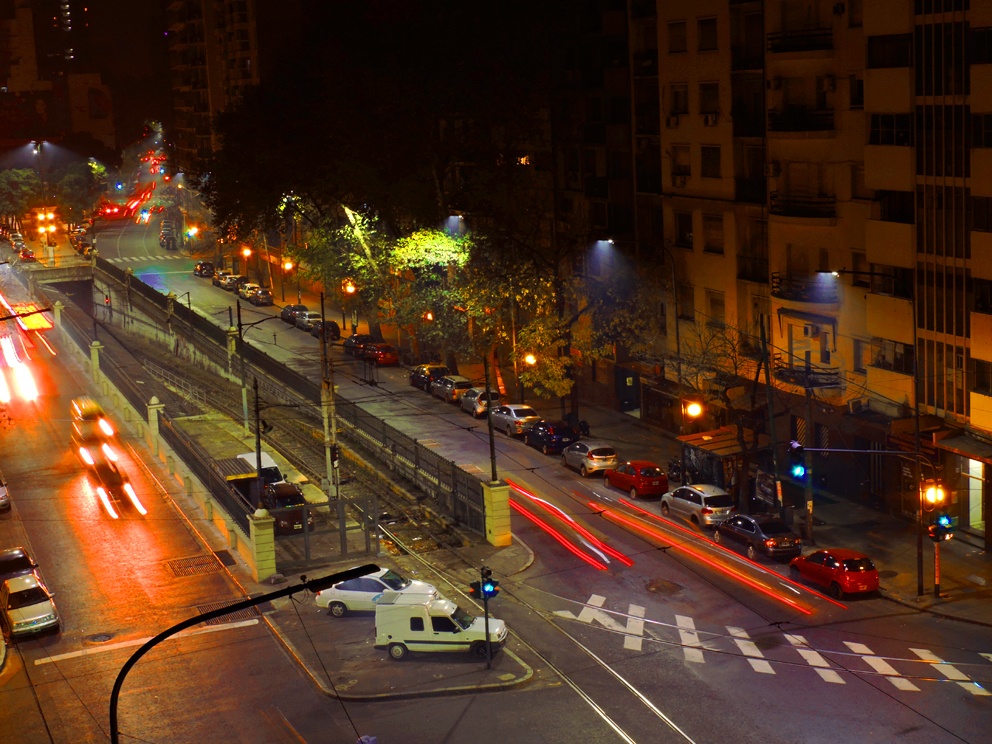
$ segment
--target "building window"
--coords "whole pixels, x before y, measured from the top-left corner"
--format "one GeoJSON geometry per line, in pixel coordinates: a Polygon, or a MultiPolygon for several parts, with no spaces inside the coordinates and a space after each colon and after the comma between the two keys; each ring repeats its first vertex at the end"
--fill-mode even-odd
{"type": "Polygon", "coordinates": [[[874,195],[872,190],[867,187],[865,177],[865,166],[861,163],[856,163],[852,165],[852,199],[872,200],[874,195]]]}
{"type": "Polygon", "coordinates": [[[668,51],[670,54],[675,53],[683,53],[687,51],[686,21],[678,21],[668,23],[668,51]]]}
{"type": "Polygon", "coordinates": [[[969,229],[984,232],[992,232],[992,198],[971,196],[968,201],[969,215],[969,229]]]}
{"type": "Polygon", "coordinates": [[[704,214],[703,219],[704,241],[704,252],[723,255],[724,251],[724,241],[723,218],[723,214],[704,214]]]}
{"type": "Polygon", "coordinates": [[[707,178],[721,178],[721,167],[720,146],[701,146],[701,176],[707,178]]]}
{"type": "Polygon", "coordinates": [[[904,67],[908,67],[912,65],[913,34],[896,34],[893,35],[869,36],[867,43],[866,68],[873,69],[904,67]]]}
{"type": "Polygon", "coordinates": [[[850,78],[849,91],[849,108],[854,109],[863,109],[864,105],[864,80],[859,77],[853,76],[850,78]]]}
{"type": "Polygon", "coordinates": [[[694,287],[684,283],[680,283],[678,287],[678,319],[693,321],[695,318],[695,294],[694,287]]]}
{"type": "Polygon", "coordinates": [[[992,147],[992,114],[974,114],[972,117],[972,146],[975,147],[987,148],[992,147]]]}
{"type": "Polygon", "coordinates": [[[992,63],[992,28],[972,28],[972,37],[969,49],[972,64],[981,64],[992,63]]]}
{"type": "Polygon", "coordinates": [[[872,341],[872,366],[883,369],[890,370],[907,375],[912,375],[914,370],[914,350],[912,346],[886,339],[877,338],[872,341]]]}
{"type": "Polygon", "coordinates": [[[992,314],[992,281],[975,279],[973,281],[973,308],[975,312],[986,314],[992,314]]]}
{"type": "Polygon", "coordinates": [[[912,114],[906,114],[871,114],[869,138],[868,144],[873,145],[913,146],[913,128],[912,114]]]}
{"type": "Polygon", "coordinates": [[[987,396],[992,395],[992,362],[972,359],[973,371],[973,380],[972,387],[973,391],[987,396]]]}
{"type": "Polygon", "coordinates": [[[708,310],[707,325],[717,328],[722,328],[726,325],[725,302],[725,293],[712,290],[706,290],[707,306],[708,310]]]}
{"type": "Polygon", "coordinates": [[[688,145],[673,145],[671,149],[672,163],[672,175],[691,176],[690,153],[690,149],[688,145]]]}
{"type": "Polygon", "coordinates": [[[693,249],[693,235],[692,214],[689,212],[674,212],[675,238],[675,246],[688,248],[693,249]]]}
{"type": "Polygon", "coordinates": [[[719,104],[719,83],[715,82],[699,83],[699,114],[718,113],[720,109],[719,104]]]}
{"type": "Polygon", "coordinates": [[[674,115],[681,114],[688,114],[689,110],[689,86],[685,83],[674,83],[669,86],[670,108],[669,113],[674,115]]]}
{"type": "Polygon", "coordinates": [[[870,350],[870,343],[859,339],[854,339],[853,344],[853,371],[866,375],[870,350]]]}
{"type": "Polygon", "coordinates": [[[852,285],[860,287],[871,287],[871,268],[865,253],[860,251],[852,251],[852,285]]]}
{"type": "Polygon", "coordinates": [[[698,51],[709,51],[717,49],[717,18],[709,18],[699,19],[697,23],[698,45],[697,47],[698,51]]]}

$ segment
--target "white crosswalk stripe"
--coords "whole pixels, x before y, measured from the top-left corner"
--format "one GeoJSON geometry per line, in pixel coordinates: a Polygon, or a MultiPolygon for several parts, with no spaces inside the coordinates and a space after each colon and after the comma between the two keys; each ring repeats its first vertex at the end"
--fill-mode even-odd
{"type": "Polygon", "coordinates": [[[903,677],[885,660],[874,655],[873,651],[864,644],[853,642],[844,642],[853,653],[860,655],[873,670],[883,675],[898,689],[905,691],[919,691],[918,687],[909,680],[903,677]]]}
{"type": "Polygon", "coordinates": [[[145,262],[148,261],[175,260],[181,260],[189,258],[185,256],[175,255],[167,254],[169,255],[145,256],[119,257],[106,259],[111,263],[145,262]]]}
{"type": "Polygon", "coordinates": [[[727,626],[730,633],[739,649],[748,659],[750,665],[757,672],[767,674],[776,674],[769,661],[764,660],[764,656],[753,641],[750,640],[746,631],[742,628],[727,626]]]}
{"type": "Polygon", "coordinates": [[[804,658],[809,665],[815,668],[818,674],[824,681],[836,684],[845,684],[845,682],[837,672],[829,668],[830,664],[820,653],[809,648],[807,642],[803,636],[791,634],[785,634],[786,639],[795,647],[797,652],[804,658]]]}
{"type": "Polygon", "coordinates": [[[988,690],[974,682],[965,674],[952,665],[945,662],[939,657],[932,652],[926,649],[911,648],[910,650],[925,661],[932,663],[933,668],[939,672],[946,678],[950,680],[955,681],[962,687],[974,695],[979,696],[987,696],[991,694],[988,690]]]}
{"type": "Polygon", "coordinates": [[[644,619],[646,612],[645,607],[634,605],[629,605],[629,614],[632,616],[628,619],[627,628],[627,634],[624,638],[624,647],[629,650],[641,651],[642,647],[642,638],[644,631],[644,619]]]}
{"type": "Polygon", "coordinates": [[[685,660],[696,663],[706,663],[700,646],[698,633],[696,632],[693,618],[686,616],[676,615],[676,622],[679,629],[680,640],[684,648],[685,660]]]}

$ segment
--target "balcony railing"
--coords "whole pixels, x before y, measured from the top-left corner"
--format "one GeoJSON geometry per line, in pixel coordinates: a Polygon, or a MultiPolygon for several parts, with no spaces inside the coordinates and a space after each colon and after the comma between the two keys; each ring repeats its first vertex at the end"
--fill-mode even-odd
{"type": "Polygon", "coordinates": [[[832,29],[810,29],[806,30],[795,30],[772,33],[767,34],[768,51],[774,53],[803,52],[807,51],[828,50],[833,49],[833,34],[832,29]]]}
{"type": "Polygon", "coordinates": [[[790,301],[823,304],[836,304],[840,301],[836,282],[825,278],[821,279],[820,275],[810,276],[791,276],[774,271],[771,275],[771,293],[773,297],[790,301]]]}
{"type": "Polygon", "coordinates": [[[797,217],[820,218],[831,218],[836,217],[836,198],[832,196],[810,196],[783,194],[776,192],[771,192],[770,199],[770,211],[773,215],[797,217]]]}
{"type": "Polygon", "coordinates": [[[806,386],[813,388],[836,387],[841,386],[841,379],[839,370],[832,370],[820,368],[813,366],[808,369],[804,366],[794,366],[789,363],[790,356],[778,353],[773,357],[773,365],[774,377],[778,380],[795,385],[806,386]]]}
{"type": "Polygon", "coordinates": [[[830,110],[814,110],[803,107],[788,107],[781,111],[770,111],[768,117],[768,131],[779,132],[829,131],[834,129],[834,113],[830,110]]]}

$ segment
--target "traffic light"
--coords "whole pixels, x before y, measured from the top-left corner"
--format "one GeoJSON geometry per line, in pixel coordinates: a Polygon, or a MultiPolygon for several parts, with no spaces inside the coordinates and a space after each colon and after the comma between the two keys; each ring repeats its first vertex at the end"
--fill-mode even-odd
{"type": "Polygon", "coordinates": [[[474,581],[470,583],[470,595],[473,599],[480,600],[484,599],[483,593],[482,586],[480,581],[474,581]]]}
{"type": "Polygon", "coordinates": [[[105,295],[104,300],[104,305],[109,308],[111,305],[111,299],[110,295],[105,295]]]}
{"type": "Polygon", "coordinates": [[[792,440],[789,447],[790,473],[794,479],[803,479],[806,473],[805,464],[805,454],[803,445],[796,440],[792,440]]]}
{"type": "Polygon", "coordinates": [[[338,468],[340,464],[340,450],[339,445],[335,444],[331,448],[331,459],[333,468],[338,468]]]}
{"type": "Polygon", "coordinates": [[[482,579],[480,583],[482,598],[486,600],[494,598],[499,592],[499,582],[492,578],[492,570],[484,566],[480,571],[482,579]]]}
{"type": "Polygon", "coordinates": [[[954,530],[953,519],[945,512],[939,512],[935,515],[933,523],[928,528],[928,534],[931,540],[937,542],[952,539],[954,530]]]}

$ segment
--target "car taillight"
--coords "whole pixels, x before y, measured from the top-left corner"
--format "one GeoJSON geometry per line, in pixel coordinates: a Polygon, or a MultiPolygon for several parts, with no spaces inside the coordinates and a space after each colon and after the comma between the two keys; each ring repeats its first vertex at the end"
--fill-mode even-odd
{"type": "Polygon", "coordinates": [[[766,547],[771,548],[775,546],[777,542],[773,539],[768,539],[763,542],[764,543],[766,547]]]}
{"type": "Polygon", "coordinates": [[[713,510],[708,507],[705,507],[701,509],[701,514],[705,514],[704,515],[713,513],[713,510]]]}

